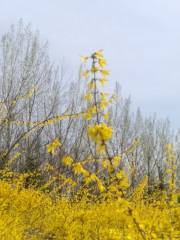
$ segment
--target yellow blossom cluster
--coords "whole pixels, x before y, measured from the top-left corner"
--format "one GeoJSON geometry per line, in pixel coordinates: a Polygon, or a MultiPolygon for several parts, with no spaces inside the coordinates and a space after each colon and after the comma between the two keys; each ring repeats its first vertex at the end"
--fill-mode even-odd
{"type": "Polygon", "coordinates": [[[71,166],[73,163],[73,158],[70,156],[64,156],[62,162],[63,160],[64,165],[67,166],[71,166]]]}
{"type": "Polygon", "coordinates": [[[60,141],[58,141],[60,140],[56,138],[52,141],[54,142],[51,142],[51,143],[47,145],[47,149],[48,153],[52,154],[53,156],[55,153],[56,149],[62,145],[60,141]]]}
{"type": "Polygon", "coordinates": [[[108,100],[108,94],[104,92],[97,88],[99,87],[103,87],[107,80],[107,76],[109,75],[109,71],[105,68],[107,64],[107,62],[105,58],[104,57],[103,52],[102,50],[98,50],[89,57],[85,56],[81,58],[82,62],[86,65],[82,71],[81,76],[85,78],[87,81],[87,92],[84,97],[88,104],[88,107],[86,112],[84,115],[85,119],[90,120],[97,115],[102,115],[100,116],[104,118],[104,120],[108,121],[109,117],[109,116],[108,112],[104,112],[109,105],[109,104],[112,100],[112,98],[108,100]],[[90,69],[88,69],[87,62],[88,64],[88,60],[92,62],[90,69]]]}
{"type": "MultiPolygon", "coordinates": [[[[0,239],[9,240],[20,240],[25,239],[32,240],[53,239],[58,240],[65,239],[69,240],[76,239],[82,240],[87,239],[119,240],[120,239],[134,240],[155,239],[178,239],[180,232],[180,209],[175,201],[170,209],[164,196],[160,200],[152,199],[149,203],[142,198],[127,200],[120,198],[116,200],[112,200],[96,202],[88,202],[88,198],[85,198],[80,201],[71,202],[63,198],[57,199],[56,201],[51,198],[49,194],[45,194],[33,189],[19,189],[11,185],[0,180],[0,239]]],[[[100,186],[103,192],[103,186],[100,186]]]]}
{"type": "Polygon", "coordinates": [[[104,141],[108,141],[112,136],[112,131],[113,133],[112,127],[107,126],[105,123],[100,123],[102,124],[95,124],[88,127],[88,134],[93,141],[97,143],[101,143],[100,144],[104,141]]]}

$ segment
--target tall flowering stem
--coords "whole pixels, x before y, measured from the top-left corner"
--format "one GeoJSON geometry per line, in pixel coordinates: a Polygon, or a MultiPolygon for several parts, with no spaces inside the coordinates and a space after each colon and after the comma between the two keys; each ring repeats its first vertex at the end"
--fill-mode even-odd
{"type": "Polygon", "coordinates": [[[89,59],[91,62],[91,66],[90,70],[83,71],[84,76],[88,77],[89,81],[88,82],[88,87],[85,99],[88,103],[88,107],[86,116],[87,120],[90,120],[95,123],[88,127],[88,134],[91,139],[95,144],[95,152],[96,158],[100,152],[105,152],[111,164],[112,164],[111,157],[107,146],[107,142],[112,136],[112,127],[107,125],[108,115],[105,109],[109,106],[108,94],[103,92],[99,88],[103,86],[107,80],[107,77],[109,73],[105,68],[107,63],[101,50],[95,52],[89,57],[83,57],[84,63],[86,63],[89,59]]]}

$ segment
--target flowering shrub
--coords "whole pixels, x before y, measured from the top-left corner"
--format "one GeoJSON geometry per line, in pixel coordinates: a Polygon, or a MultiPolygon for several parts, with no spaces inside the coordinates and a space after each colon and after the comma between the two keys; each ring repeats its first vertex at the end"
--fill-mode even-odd
{"type": "MultiPolygon", "coordinates": [[[[24,173],[14,172],[9,169],[8,166],[0,171],[0,239],[16,240],[25,239],[35,240],[42,239],[115,239],[133,240],[146,239],[177,239],[180,235],[180,219],[179,196],[177,191],[175,182],[176,160],[172,145],[167,145],[165,151],[167,168],[166,176],[169,187],[167,192],[158,190],[150,195],[147,188],[147,176],[142,180],[139,185],[132,190],[128,180],[128,175],[121,163],[124,156],[132,153],[139,143],[139,139],[135,139],[123,154],[114,154],[110,147],[109,143],[113,135],[113,129],[109,121],[109,117],[110,113],[108,108],[116,96],[109,97],[109,94],[104,92],[102,88],[107,80],[109,72],[106,68],[107,63],[101,50],[96,52],[89,56],[81,57],[83,65],[81,76],[87,80],[87,88],[84,98],[86,102],[86,109],[79,113],[75,113],[70,116],[77,118],[84,118],[87,123],[86,136],[88,142],[91,150],[88,156],[84,159],[74,159],[58,137],[47,145],[47,150],[50,159],[59,157],[58,153],[63,149],[67,154],[58,160],[60,163],[60,167],[49,163],[44,164],[41,168],[34,171],[24,173]]],[[[16,124],[33,125],[35,130],[40,126],[52,125],[69,117],[69,114],[62,116],[58,116],[44,121],[36,122],[24,122],[16,121],[16,124]]],[[[12,163],[21,154],[17,151],[8,163],[12,163]]],[[[28,97],[33,93],[29,92],[28,97]]]]}
{"type": "Polygon", "coordinates": [[[88,134],[94,142],[99,143],[100,143],[101,145],[102,141],[106,141],[110,139],[111,139],[112,135],[112,128],[107,126],[107,125],[103,123],[104,124],[96,124],[92,126],[89,126],[88,129],[88,134]]]}
{"type": "Polygon", "coordinates": [[[116,200],[97,202],[88,202],[87,197],[79,201],[68,201],[63,198],[54,200],[50,195],[42,193],[38,190],[31,189],[19,189],[1,180],[0,183],[0,239],[17,240],[28,239],[35,239],[39,240],[44,239],[107,239],[130,239],[134,240],[147,239],[178,239],[180,226],[180,210],[176,201],[177,196],[169,203],[164,195],[161,199],[142,199],[141,191],[143,191],[142,185],[134,194],[131,200],[120,198],[116,200]]]}

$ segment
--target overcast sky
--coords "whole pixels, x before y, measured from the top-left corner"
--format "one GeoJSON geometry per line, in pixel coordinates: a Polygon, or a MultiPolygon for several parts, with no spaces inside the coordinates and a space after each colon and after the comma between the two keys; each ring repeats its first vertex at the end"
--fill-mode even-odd
{"type": "Polygon", "coordinates": [[[169,117],[174,127],[180,127],[180,20],[180,0],[74,0],[0,0],[0,35],[8,30],[10,24],[15,23],[21,18],[27,23],[31,23],[33,28],[40,31],[42,39],[47,39],[50,44],[50,52],[54,59],[59,60],[64,56],[70,67],[78,66],[80,55],[88,54],[97,49],[104,49],[106,57],[109,63],[109,68],[111,71],[110,82],[112,86],[118,80],[122,87],[122,91],[125,96],[131,95],[134,106],[139,106],[146,115],[156,112],[159,117],[169,117]]]}

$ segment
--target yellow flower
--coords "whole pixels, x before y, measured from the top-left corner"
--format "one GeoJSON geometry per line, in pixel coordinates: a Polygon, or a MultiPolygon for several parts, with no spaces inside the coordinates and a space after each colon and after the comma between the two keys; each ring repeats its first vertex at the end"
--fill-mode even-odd
{"type": "Polygon", "coordinates": [[[88,84],[88,88],[91,90],[93,90],[95,87],[95,83],[92,81],[91,80],[88,84]]]}
{"type": "Polygon", "coordinates": [[[107,93],[105,93],[101,92],[100,96],[102,101],[107,101],[107,98],[109,94],[107,93]]]}
{"type": "Polygon", "coordinates": [[[104,192],[105,190],[105,189],[104,185],[103,185],[101,180],[99,178],[97,181],[97,185],[100,192],[104,192]]]}
{"type": "Polygon", "coordinates": [[[119,187],[125,189],[129,187],[128,179],[129,178],[125,177],[120,181],[119,186],[119,187]]]}
{"type": "Polygon", "coordinates": [[[103,160],[102,163],[103,168],[107,169],[108,168],[110,164],[109,161],[105,160],[103,160]]]}
{"type": "Polygon", "coordinates": [[[110,139],[112,136],[112,127],[109,127],[104,123],[100,124],[95,124],[91,126],[88,127],[88,134],[91,139],[97,143],[101,143],[102,141],[106,141],[110,139]]]}
{"type": "Polygon", "coordinates": [[[87,185],[88,183],[89,185],[89,183],[97,181],[98,178],[97,177],[95,174],[91,174],[91,175],[87,177],[85,181],[87,185]]]}
{"type": "Polygon", "coordinates": [[[107,113],[103,115],[104,118],[107,122],[109,119],[109,114],[107,113]]]}
{"type": "Polygon", "coordinates": [[[96,107],[94,106],[90,106],[92,107],[89,107],[84,115],[84,118],[87,120],[91,120],[94,115],[95,113],[96,115],[96,107]]]}
{"type": "Polygon", "coordinates": [[[106,81],[106,78],[103,78],[99,79],[99,82],[101,86],[105,86],[104,85],[106,81]]]}
{"type": "Polygon", "coordinates": [[[84,177],[88,177],[89,176],[89,172],[83,168],[82,164],[80,163],[76,163],[74,166],[73,171],[74,169],[74,173],[78,175],[78,174],[82,174],[84,177]]]}
{"type": "Polygon", "coordinates": [[[69,156],[64,156],[62,162],[63,160],[63,164],[67,166],[71,166],[73,162],[73,158],[69,156]]]}
{"type": "Polygon", "coordinates": [[[84,97],[85,100],[89,102],[91,102],[93,98],[93,95],[91,93],[87,93],[84,97]]]}
{"type": "Polygon", "coordinates": [[[113,165],[116,167],[118,167],[120,162],[121,158],[120,156],[115,156],[114,158],[113,156],[112,162],[113,160],[113,165]]]}
{"type": "Polygon", "coordinates": [[[106,60],[102,58],[103,59],[99,59],[99,64],[102,68],[106,66],[107,64],[106,60]]]}
{"type": "Polygon", "coordinates": [[[124,176],[123,171],[121,169],[120,171],[116,173],[116,177],[119,179],[122,179],[124,176]]]}
{"type": "Polygon", "coordinates": [[[83,170],[83,168],[81,164],[79,163],[77,163],[75,164],[73,170],[74,168],[74,173],[77,174],[81,174],[83,170]]]}
{"type": "Polygon", "coordinates": [[[98,144],[97,147],[97,152],[100,153],[105,153],[105,149],[106,151],[105,146],[102,142],[101,144],[98,144]]]}
{"type": "Polygon", "coordinates": [[[101,74],[104,76],[105,76],[109,75],[109,71],[107,70],[101,70],[101,74]]]}
{"type": "Polygon", "coordinates": [[[100,108],[103,110],[105,110],[109,104],[107,101],[102,101],[100,104],[100,108]]]}
{"type": "Polygon", "coordinates": [[[111,164],[110,164],[109,160],[103,160],[102,162],[102,166],[103,168],[108,170],[109,173],[112,173],[113,169],[111,164]]]}
{"type": "Polygon", "coordinates": [[[94,53],[96,54],[94,54],[97,59],[100,59],[104,57],[103,54],[103,50],[99,50],[94,53]]]}
{"type": "Polygon", "coordinates": [[[47,149],[48,153],[52,154],[53,156],[54,154],[56,149],[62,145],[60,141],[56,138],[57,139],[53,139],[55,140],[51,143],[47,145],[47,149]]]}
{"type": "Polygon", "coordinates": [[[85,56],[81,56],[80,58],[81,62],[86,63],[89,57],[85,56]]]}
{"type": "Polygon", "coordinates": [[[91,120],[92,118],[92,114],[89,112],[88,112],[83,115],[83,116],[85,120],[91,120]]]}
{"type": "Polygon", "coordinates": [[[95,73],[100,70],[96,67],[94,66],[92,66],[91,71],[93,73],[95,73]]]}

